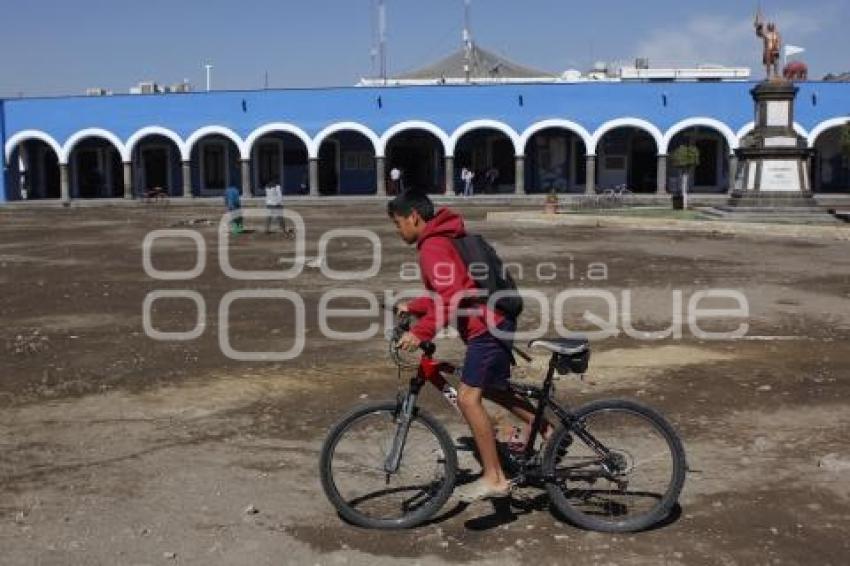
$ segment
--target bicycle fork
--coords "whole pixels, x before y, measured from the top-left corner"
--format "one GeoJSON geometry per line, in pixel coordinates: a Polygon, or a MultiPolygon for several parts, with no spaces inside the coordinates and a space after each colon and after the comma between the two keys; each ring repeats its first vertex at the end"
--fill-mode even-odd
{"type": "Polygon", "coordinates": [[[384,470],[388,475],[396,473],[399,467],[406,442],[411,423],[413,419],[418,395],[422,385],[422,380],[414,377],[411,382],[409,391],[402,401],[397,414],[398,424],[390,450],[385,459],[384,466],[384,470]]]}
{"type": "Polygon", "coordinates": [[[454,409],[459,410],[457,400],[458,395],[457,390],[441,375],[441,364],[429,358],[423,360],[418,374],[410,380],[408,393],[400,403],[397,416],[398,424],[391,448],[384,461],[384,471],[388,474],[395,474],[398,470],[410,427],[416,408],[416,403],[420,390],[425,383],[429,382],[435,386],[454,409]]]}

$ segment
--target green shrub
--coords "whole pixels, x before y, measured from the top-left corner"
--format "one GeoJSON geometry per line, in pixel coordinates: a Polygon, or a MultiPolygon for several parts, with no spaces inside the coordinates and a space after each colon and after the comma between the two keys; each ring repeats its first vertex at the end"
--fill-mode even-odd
{"type": "Polygon", "coordinates": [[[700,153],[698,148],[694,145],[681,145],[675,149],[671,155],[671,160],[674,167],[681,169],[690,170],[696,167],[700,164],[700,153]]]}

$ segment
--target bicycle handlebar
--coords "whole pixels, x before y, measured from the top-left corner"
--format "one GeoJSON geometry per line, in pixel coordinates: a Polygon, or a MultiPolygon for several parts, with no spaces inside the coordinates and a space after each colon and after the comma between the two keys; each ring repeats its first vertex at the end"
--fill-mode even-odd
{"type": "MultiPolygon", "coordinates": [[[[396,315],[398,319],[397,328],[400,332],[408,332],[412,326],[414,318],[413,315],[407,312],[400,312],[396,315]]],[[[419,347],[426,356],[432,356],[436,350],[436,345],[430,341],[424,341],[420,343],[419,347]]]]}
{"type": "MultiPolygon", "coordinates": [[[[415,316],[407,312],[398,312],[394,307],[393,309],[395,316],[395,325],[392,330],[387,336],[390,344],[390,356],[400,368],[411,363],[402,361],[400,355],[401,351],[397,348],[398,342],[405,333],[409,332],[415,321],[415,316]]],[[[425,356],[429,357],[433,356],[436,351],[436,345],[430,341],[424,341],[419,344],[419,348],[425,356]]],[[[386,308],[390,308],[390,305],[382,305],[386,308]]]]}

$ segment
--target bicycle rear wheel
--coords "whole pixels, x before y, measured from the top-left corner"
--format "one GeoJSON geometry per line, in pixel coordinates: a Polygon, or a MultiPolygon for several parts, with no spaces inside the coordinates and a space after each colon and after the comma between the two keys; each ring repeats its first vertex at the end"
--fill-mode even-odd
{"type": "Polygon", "coordinates": [[[417,409],[411,422],[398,470],[389,474],[385,469],[386,461],[399,427],[399,405],[395,402],[377,402],[355,408],[343,417],[330,431],[322,448],[320,464],[321,479],[325,494],[343,518],[356,525],[376,529],[399,529],[412,527],[427,520],[439,511],[450,495],[455,483],[457,460],[454,444],[447,432],[433,417],[417,409]]]}
{"type": "Polygon", "coordinates": [[[555,507],[572,522],[587,529],[606,532],[630,532],[646,529],[666,517],[676,502],[683,486],[687,466],[683,446],[672,426],[656,410],[633,401],[613,399],[594,402],[576,409],[575,420],[568,429],[562,424],[547,444],[543,461],[543,473],[554,480],[547,483],[547,490],[555,507]]]}

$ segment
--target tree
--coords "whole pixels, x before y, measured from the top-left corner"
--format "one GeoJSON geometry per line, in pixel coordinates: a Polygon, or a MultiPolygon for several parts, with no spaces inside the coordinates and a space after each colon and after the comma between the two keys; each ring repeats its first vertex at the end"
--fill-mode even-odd
{"type": "Polygon", "coordinates": [[[683,200],[683,207],[687,208],[687,191],[689,184],[690,176],[693,171],[700,163],[700,153],[698,148],[692,144],[684,144],[676,148],[671,155],[671,159],[673,166],[681,170],[682,174],[681,188],[681,192],[683,200]]]}

